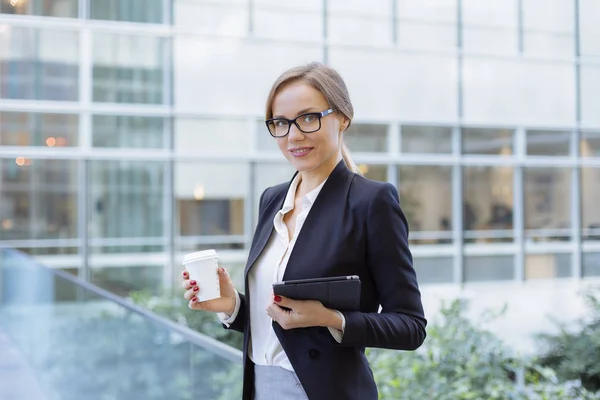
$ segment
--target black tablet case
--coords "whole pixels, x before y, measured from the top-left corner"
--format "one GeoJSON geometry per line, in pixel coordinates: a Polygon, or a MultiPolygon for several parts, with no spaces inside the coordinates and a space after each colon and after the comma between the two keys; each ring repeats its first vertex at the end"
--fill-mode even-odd
{"type": "Polygon", "coordinates": [[[273,284],[274,294],[279,295],[298,300],[316,300],[321,302],[325,307],[341,311],[358,311],[360,303],[361,280],[357,279],[347,279],[343,278],[339,280],[332,280],[320,282],[317,281],[300,283],[288,282],[285,284],[273,284]]]}

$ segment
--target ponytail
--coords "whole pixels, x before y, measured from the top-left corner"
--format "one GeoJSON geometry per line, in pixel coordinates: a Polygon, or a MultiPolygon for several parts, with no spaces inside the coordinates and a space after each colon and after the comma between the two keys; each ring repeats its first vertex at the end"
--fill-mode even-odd
{"type": "Polygon", "coordinates": [[[345,143],[342,143],[341,152],[342,158],[348,169],[349,169],[353,172],[362,176],[363,175],[362,173],[356,164],[355,164],[350,155],[349,149],[347,147],[345,143]]]}

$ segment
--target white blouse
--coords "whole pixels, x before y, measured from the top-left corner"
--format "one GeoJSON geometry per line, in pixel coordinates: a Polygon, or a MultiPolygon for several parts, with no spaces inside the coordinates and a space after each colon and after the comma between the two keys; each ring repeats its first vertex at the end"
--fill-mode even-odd
{"type": "MultiPolygon", "coordinates": [[[[248,284],[250,303],[250,338],[248,352],[251,360],[258,365],[268,365],[279,366],[293,372],[293,368],[279,341],[272,327],[272,319],[267,315],[266,310],[273,300],[272,284],[282,280],[291,254],[303,225],[312,207],[326,180],[313,190],[305,195],[302,200],[302,209],[296,218],[295,231],[290,241],[288,230],[284,221],[284,215],[294,209],[295,194],[301,179],[301,174],[297,174],[289,188],[282,209],[275,215],[273,223],[275,229],[266,246],[248,275],[248,284]]],[[[240,304],[239,294],[235,293],[237,298],[234,313],[230,316],[223,313],[218,314],[219,318],[226,326],[230,326],[238,315],[240,304]]],[[[341,342],[343,332],[333,328],[328,328],[336,341],[341,342]]],[[[345,321],[342,313],[338,313],[342,319],[344,328],[345,321]]]]}

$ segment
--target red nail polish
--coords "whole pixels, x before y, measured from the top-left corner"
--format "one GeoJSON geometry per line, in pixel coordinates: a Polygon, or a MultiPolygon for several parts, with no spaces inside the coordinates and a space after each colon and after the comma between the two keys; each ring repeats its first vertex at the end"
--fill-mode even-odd
{"type": "Polygon", "coordinates": [[[195,286],[197,287],[194,287],[193,291],[195,292],[199,291],[199,287],[195,286]]]}
{"type": "Polygon", "coordinates": [[[278,303],[279,301],[280,303],[282,299],[281,296],[277,295],[274,296],[274,301],[278,303]]]}
{"type": "Polygon", "coordinates": [[[188,283],[190,283],[190,285],[195,286],[196,285],[196,281],[194,280],[192,280],[188,283]]]}
{"type": "Polygon", "coordinates": [[[194,302],[198,301],[197,300],[197,297],[195,296],[193,297],[192,297],[191,301],[194,302]]]}
{"type": "Polygon", "coordinates": [[[187,277],[188,275],[187,271],[183,271],[182,274],[184,277],[187,277]]]}

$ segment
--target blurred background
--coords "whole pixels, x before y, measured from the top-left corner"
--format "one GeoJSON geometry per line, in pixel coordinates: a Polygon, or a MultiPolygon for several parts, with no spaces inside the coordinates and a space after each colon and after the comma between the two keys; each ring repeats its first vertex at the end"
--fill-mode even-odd
{"type": "MultiPolygon", "coordinates": [[[[442,300],[464,297],[473,300],[470,313],[507,304],[507,312],[491,325],[494,332],[515,348],[531,352],[533,333],[552,329],[550,316],[567,323],[586,314],[581,290],[600,282],[600,2],[596,0],[339,0],[0,0],[0,247],[22,251],[46,267],[66,272],[123,297],[144,289],[157,296],[171,291],[179,278],[183,253],[214,247],[239,284],[256,221],[259,196],[268,186],[287,181],[293,173],[264,126],[264,104],[273,80],[288,67],[321,60],[339,70],[348,85],[356,113],[346,142],[366,177],[395,184],[411,229],[410,243],[428,317],[437,315],[442,300]]],[[[64,300],[78,298],[75,286],[54,287],[64,300]]],[[[15,286],[0,283],[0,300],[10,292],[15,286]]]]}

